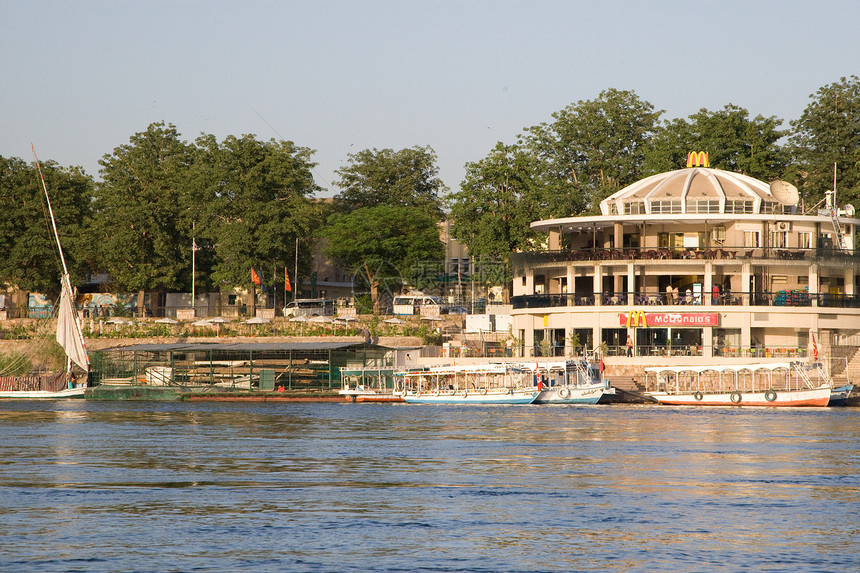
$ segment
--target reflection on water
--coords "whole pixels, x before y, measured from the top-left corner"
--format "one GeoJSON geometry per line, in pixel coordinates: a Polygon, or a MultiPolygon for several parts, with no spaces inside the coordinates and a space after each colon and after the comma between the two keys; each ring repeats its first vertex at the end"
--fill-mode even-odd
{"type": "Polygon", "coordinates": [[[860,411],[852,409],[808,409],[793,411],[712,408],[707,410],[634,406],[560,407],[460,407],[354,404],[230,404],[94,403],[73,401],[57,403],[0,403],[0,533],[3,537],[2,567],[11,570],[200,570],[428,570],[439,571],[654,570],[852,570],[860,564],[850,546],[858,540],[860,411]]]}

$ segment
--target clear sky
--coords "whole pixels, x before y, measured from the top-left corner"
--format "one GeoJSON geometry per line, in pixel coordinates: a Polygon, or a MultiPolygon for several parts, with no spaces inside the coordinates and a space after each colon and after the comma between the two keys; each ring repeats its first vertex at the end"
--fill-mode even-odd
{"type": "Polygon", "coordinates": [[[553,113],[576,101],[594,99],[606,88],[634,91],[670,119],[732,103],[761,115],[796,120],[818,89],[845,76],[860,75],[860,2],[855,0],[591,1],[377,0],[189,1],[0,0],[0,156],[31,159],[31,141],[42,159],[81,167],[97,178],[100,158],[155,121],[175,124],[185,140],[193,141],[201,132],[218,136],[254,134],[261,139],[284,139],[314,150],[316,183],[334,192],[335,170],[345,165],[349,154],[363,150],[430,145],[437,152],[442,180],[453,190],[459,189],[466,163],[485,158],[497,141],[513,143],[523,128],[549,121],[553,113]]]}

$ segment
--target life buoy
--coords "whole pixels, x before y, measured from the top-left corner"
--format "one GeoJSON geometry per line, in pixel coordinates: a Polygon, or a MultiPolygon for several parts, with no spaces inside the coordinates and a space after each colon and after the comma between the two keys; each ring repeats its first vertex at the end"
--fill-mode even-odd
{"type": "Polygon", "coordinates": [[[693,395],[695,399],[695,400],[700,401],[703,399],[703,395],[702,392],[696,391],[693,395]]]}
{"type": "Polygon", "coordinates": [[[461,394],[462,397],[465,398],[467,397],[468,393],[467,391],[463,391],[461,394]]]}
{"type": "Polygon", "coordinates": [[[482,395],[486,395],[487,394],[487,390],[486,388],[482,388],[480,391],[480,392],[482,395]]]}
{"type": "Polygon", "coordinates": [[[777,396],[777,393],[772,389],[770,389],[765,392],[765,398],[768,402],[772,402],[776,400],[777,396]]]}
{"type": "Polygon", "coordinates": [[[730,400],[734,403],[740,403],[742,399],[742,394],[741,396],[740,392],[735,391],[730,394],[730,400]]]}
{"type": "Polygon", "coordinates": [[[434,397],[438,397],[440,393],[439,392],[438,390],[437,390],[433,392],[433,395],[434,397]]]}
{"type": "Polygon", "coordinates": [[[563,387],[558,390],[558,394],[561,398],[565,399],[569,397],[570,395],[570,391],[567,387],[563,387]]]}

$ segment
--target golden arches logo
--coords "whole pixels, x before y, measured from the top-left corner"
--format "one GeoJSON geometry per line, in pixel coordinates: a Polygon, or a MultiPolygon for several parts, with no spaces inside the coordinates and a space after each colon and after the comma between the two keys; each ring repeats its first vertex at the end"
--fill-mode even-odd
{"type": "Polygon", "coordinates": [[[631,326],[636,327],[647,327],[647,322],[646,315],[645,311],[639,310],[641,311],[631,311],[627,316],[627,327],[630,328],[631,326]]]}
{"type": "Polygon", "coordinates": [[[687,168],[695,166],[700,167],[709,167],[709,157],[707,152],[702,151],[700,152],[692,152],[688,153],[687,164],[687,168]]]}

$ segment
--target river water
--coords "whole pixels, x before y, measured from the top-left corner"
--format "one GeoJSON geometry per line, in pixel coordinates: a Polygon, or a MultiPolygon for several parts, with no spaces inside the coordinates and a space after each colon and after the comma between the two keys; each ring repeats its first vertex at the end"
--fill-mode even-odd
{"type": "Polygon", "coordinates": [[[380,404],[227,404],[67,401],[46,403],[0,402],[0,569],[13,571],[850,571],[860,569],[856,546],[860,538],[860,409],[704,409],[649,406],[427,406],[380,404]]]}

